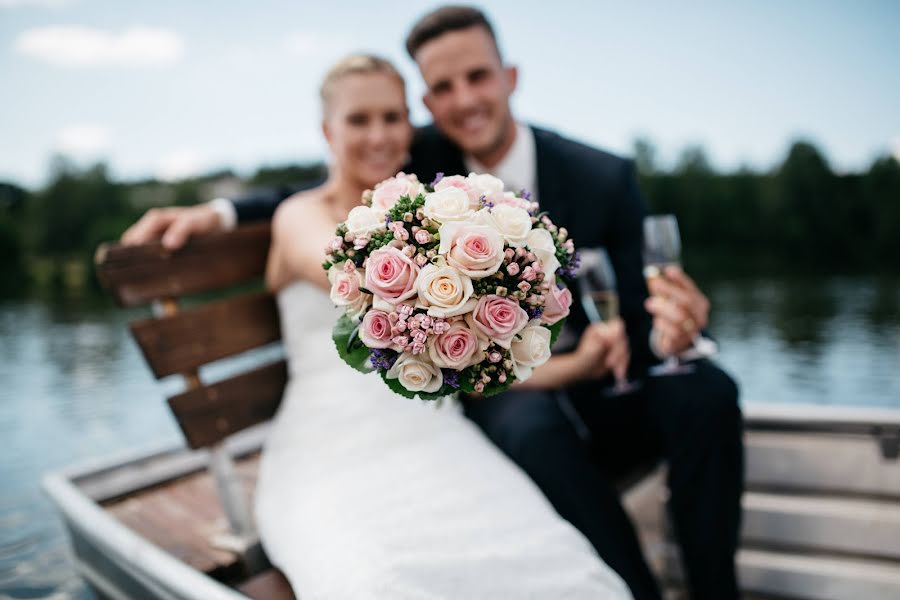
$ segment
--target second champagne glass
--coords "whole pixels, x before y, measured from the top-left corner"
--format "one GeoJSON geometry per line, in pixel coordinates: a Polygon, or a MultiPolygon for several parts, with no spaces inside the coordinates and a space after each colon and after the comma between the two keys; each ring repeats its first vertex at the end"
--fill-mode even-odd
{"type": "MultiPolygon", "coordinates": [[[[579,270],[578,285],[580,300],[588,318],[592,323],[603,322],[609,322],[619,317],[619,299],[616,286],[616,277],[607,253],[603,248],[581,249],[580,254],[581,265],[579,270]]],[[[619,395],[629,393],[637,389],[639,384],[618,378],[614,387],[606,391],[606,395],[619,395]]]]}
{"type": "MultiPolygon", "coordinates": [[[[678,225],[676,217],[670,214],[648,216],[644,219],[643,226],[644,239],[643,248],[644,276],[648,282],[657,277],[665,277],[665,267],[681,265],[681,243],[678,225]]],[[[675,356],[670,356],[661,364],[650,369],[650,375],[674,375],[693,371],[693,366],[685,365],[675,356]]]]}

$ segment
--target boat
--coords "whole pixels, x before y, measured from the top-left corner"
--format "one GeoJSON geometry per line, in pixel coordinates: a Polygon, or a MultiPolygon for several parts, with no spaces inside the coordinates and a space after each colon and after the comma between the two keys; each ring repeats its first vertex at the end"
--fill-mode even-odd
{"type": "MultiPolygon", "coordinates": [[[[122,306],[151,305],[153,316],[133,322],[130,329],[156,378],[182,377],[184,390],[167,400],[186,438],[181,446],[135,450],[45,475],[43,487],[64,520],[79,573],[100,598],[188,600],[291,599],[302,595],[268,562],[255,530],[251,508],[260,453],[287,378],[286,362],[278,352],[280,334],[275,299],[259,285],[271,239],[267,223],[193,238],[182,250],[170,252],[157,243],[140,246],[102,245],[96,256],[98,278],[122,306]],[[210,363],[228,374],[215,380],[206,373],[210,363]]],[[[741,544],[737,559],[741,589],[746,598],[803,598],[821,600],[900,598],[900,410],[752,402],[745,402],[746,487],[741,544]]],[[[665,467],[656,465],[623,489],[624,503],[635,522],[652,568],[672,597],[685,597],[682,570],[665,509],[665,467]]]]}

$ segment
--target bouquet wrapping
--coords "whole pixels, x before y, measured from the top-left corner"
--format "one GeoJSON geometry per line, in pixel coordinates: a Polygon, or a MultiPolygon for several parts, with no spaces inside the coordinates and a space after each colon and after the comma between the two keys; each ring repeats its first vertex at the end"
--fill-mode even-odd
{"type": "Polygon", "coordinates": [[[514,381],[523,381],[550,357],[550,348],[569,313],[572,297],[569,288],[579,259],[565,229],[555,226],[525,191],[518,194],[504,190],[504,182],[488,174],[439,177],[429,186],[422,185],[415,175],[401,173],[364,192],[361,205],[353,208],[326,249],[325,269],[331,284],[331,300],[344,310],[332,333],[339,354],[350,366],[362,372],[377,371],[391,389],[408,398],[437,399],[459,391],[492,395],[507,389],[514,381]]]}

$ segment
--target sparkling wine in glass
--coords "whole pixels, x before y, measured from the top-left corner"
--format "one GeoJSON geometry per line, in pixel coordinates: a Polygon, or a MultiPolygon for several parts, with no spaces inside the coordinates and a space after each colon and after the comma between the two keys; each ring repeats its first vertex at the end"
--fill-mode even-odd
{"type": "MultiPolygon", "coordinates": [[[[581,249],[580,254],[581,262],[578,279],[578,289],[581,303],[589,320],[593,323],[602,322],[609,322],[619,317],[619,299],[616,286],[616,277],[607,253],[603,248],[581,249]]],[[[614,387],[606,391],[606,395],[619,395],[632,392],[639,386],[624,379],[617,380],[614,387]]]]}
{"type": "MultiPolygon", "coordinates": [[[[665,277],[665,269],[670,266],[681,266],[681,243],[678,225],[676,217],[670,214],[648,216],[644,219],[643,226],[644,239],[643,244],[643,261],[644,265],[643,274],[648,283],[655,277],[665,277]]],[[[673,375],[692,371],[693,367],[689,365],[683,365],[677,357],[669,356],[662,364],[650,369],[650,375],[673,375]]]]}
{"type": "Polygon", "coordinates": [[[643,255],[644,275],[648,280],[655,277],[664,276],[664,269],[669,266],[681,266],[681,244],[679,230],[676,217],[670,214],[664,215],[654,215],[646,217],[643,224],[644,240],[643,255]]]}

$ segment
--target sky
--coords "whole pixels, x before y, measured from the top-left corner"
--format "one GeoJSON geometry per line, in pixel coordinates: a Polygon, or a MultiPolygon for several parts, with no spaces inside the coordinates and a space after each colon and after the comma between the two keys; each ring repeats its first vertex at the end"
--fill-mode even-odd
{"type": "MultiPolygon", "coordinates": [[[[0,178],[33,188],[46,182],[51,156],[61,152],[86,165],[104,159],[116,177],[174,179],[226,167],[248,174],[260,166],[325,159],[328,149],[321,138],[318,84],[330,65],[348,52],[366,50],[392,59],[406,77],[413,122],[428,123],[418,71],[403,50],[403,40],[414,20],[439,4],[430,2],[335,0],[325,2],[257,0],[206,1],[0,0],[0,178]]],[[[684,146],[702,144],[716,168],[727,170],[745,166],[766,170],[781,161],[792,139],[803,138],[817,143],[837,172],[865,170],[876,156],[892,152],[900,158],[900,1],[793,0],[646,2],[503,0],[481,5],[495,24],[505,59],[520,68],[519,86],[512,102],[515,116],[620,154],[629,154],[638,135],[654,141],[662,165],[673,165],[684,146]]]]}

